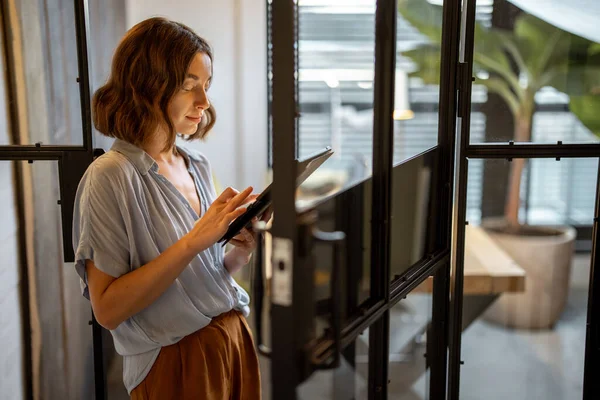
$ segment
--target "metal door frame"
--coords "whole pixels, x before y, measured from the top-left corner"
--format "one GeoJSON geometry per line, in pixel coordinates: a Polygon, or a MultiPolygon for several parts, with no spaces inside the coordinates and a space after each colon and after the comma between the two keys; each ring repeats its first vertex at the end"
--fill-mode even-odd
{"type": "MultiPolygon", "coordinates": [[[[88,63],[89,9],[87,0],[74,0],[74,12],[76,35],[78,67],[78,74],[75,78],[79,84],[83,142],[82,146],[56,145],[46,145],[39,143],[32,145],[0,145],[0,161],[27,161],[31,163],[38,161],[58,161],[60,197],[57,201],[61,208],[64,262],[74,262],[74,251],[72,247],[72,222],[76,190],[83,174],[93,160],[94,154],[98,154],[102,150],[93,150],[93,143],[91,113],[91,99],[88,63]]],[[[35,279],[28,275],[27,268],[20,267],[20,282],[21,280],[20,297],[23,315],[25,379],[25,398],[33,399],[31,378],[32,372],[30,326],[29,279],[35,279]]],[[[106,384],[103,364],[102,341],[102,329],[91,312],[91,322],[93,340],[95,399],[106,399],[106,384]]],[[[9,98],[14,98],[17,90],[12,69],[14,65],[14,49],[12,48],[8,5],[6,1],[0,0],[0,6],[4,43],[4,55],[7,66],[7,89],[9,98]]],[[[9,102],[9,111],[11,135],[15,139],[19,137],[17,102],[9,102]]],[[[24,226],[24,214],[21,206],[17,204],[19,225],[24,226]]],[[[20,163],[14,162],[15,175],[18,179],[22,174],[20,163]]],[[[22,266],[27,256],[24,251],[20,251],[20,262],[22,266]]],[[[20,231],[20,245],[23,246],[24,232],[20,231]]],[[[22,200],[21,191],[17,188],[17,199],[22,200]]]]}
{"type": "MultiPolygon", "coordinates": [[[[471,144],[469,140],[471,99],[475,0],[448,0],[444,2],[442,35],[440,101],[438,144],[444,174],[439,182],[444,188],[439,218],[440,226],[436,238],[447,249],[421,265],[416,265],[399,281],[388,287],[383,279],[372,283],[373,303],[356,322],[342,330],[342,347],[352,341],[358,333],[373,324],[380,340],[370,347],[370,359],[377,360],[377,365],[370,365],[369,395],[370,399],[387,399],[387,350],[389,322],[388,310],[427,276],[434,275],[433,314],[434,337],[428,350],[431,354],[430,397],[434,399],[459,399],[460,373],[461,323],[463,296],[467,161],[471,158],[545,158],[600,157],[600,144],[544,144],[522,143],[498,144],[471,144]]],[[[292,162],[295,154],[295,119],[298,115],[298,106],[294,90],[294,67],[293,49],[295,45],[293,30],[294,0],[273,2],[273,62],[273,99],[274,199],[277,216],[273,231],[274,235],[291,241],[296,250],[298,240],[291,181],[295,173],[292,162]]],[[[386,279],[389,272],[388,254],[389,232],[384,225],[389,215],[390,131],[388,114],[394,67],[395,41],[385,40],[395,36],[396,1],[379,0],[377,4],[376,19],[375,102],[373,193],[373,220],[380,223],[374,229],[373,236],[383,240],[384,249],[372,250],[373,269],[386,279]]],[[[296,399],[295,388],[302,376],[292,360],[301,361],[301,352],[296,349],[292,357],[289,350],[294,348],[294,316],[306,312],[295,305],[297,298],[286,307],[279,307],[272,315],[272,339],[279,349],[272,354],[273,394],[296,399]]],[[[600,295],[596,285],[600,282],[600,271],[598,251],[598,219],[600,215],[600,195],[597,195],[593,234],[585,368],[584,399],[600,397],[600,383],[591,376],[600,360],[600,295]]],[[[294,252],[289,263],[300,267],[307,262],[294,252]]],[[[288,283],[288,290],[295,293],[303,288],[296,281],[288,283]]],[[[295,277],[299,274],[297,268],[293,271],[295,277]]]]}
{"type": "Polygon", "coordinates": [[[299,112],[295,75],[297,68],[295,54],[297,47],[294,25],[298,2],[291,0],[269,1],[272,12],[271,20],[273,85],[272,94],[274,188],[273,203],[276,217],[271,230],[274,237],[274,254],[284,254],[273,259],[272,297],[276,298],[271,309],[271,374],[273,398],[295,399],[297,386],[320,366],[310,364],[311,352],[322,355],[321,360],[337,359],[336,353],[353,342],[360,333],[370,327],[369,364],[369,399],[387,399],[389,309],[429,276],[434,276],[432,335],[428,340],[428,358],[430,362],[430,399],[445,399],[449,309],[451,222],[455,140],[458,46],[461,3],[457,0],[447,0],[444,7],[438,143],[441,170],[437,222],[440,228],[433,239],[440,249],[411,267],[407,272],[389,284],[390,197],[393,141],[392,119],[395,60],[397,5],[395,0],[377,0],[375,20],[375,48],[373,170],[371,282],[371,297],[358,317],[310,350],[302,340],[307,337],[303,324],[310,323],[311,311],[301,293],[311,293],[312,281],[306,279],[303,269],[310,271],[310,253],[306,247],[302,224],[296,213],[294,201],[294,188],[297,123],[299,112]],[[278,268],[285,272],[279,276],[278,268]]]}
{"type": "MultiPolygon", "coordinates": [[[[448,377],[448,399],[459,400],[460,389],[461,346],[463,298],[465,237],[466,214],[468,164],[469,159],[506,159],[525,158],[530,159],[555,158],[558,162],[562,158],[598,158],[600,162],[600,143],[578,144],[564,144],[560,142],[553,144],[519,143],[470,143],[471,83],[476,79],[472,76],[473,62],[475,16],[476,0],[463,0],[462,11],[462,26],[460,38],[460,54],[457,60],[457,75],[459,84],[457,90],[458,124],[456,154],[457,160],[455,183],[456,200],[453,208],[454,219],[453,223],[455,238],[452,249],[453,257],[451,287],[451,308],[448,377]]],[[[583,399],[588,400],[600,398],[600,381],[594,376],[600,365],[600,261],[598,239],[598,223],[600,216],[600,163],[596,190],[596,199],[592,238],[592,256],[590,274],[586,336],[583,399]]]]}

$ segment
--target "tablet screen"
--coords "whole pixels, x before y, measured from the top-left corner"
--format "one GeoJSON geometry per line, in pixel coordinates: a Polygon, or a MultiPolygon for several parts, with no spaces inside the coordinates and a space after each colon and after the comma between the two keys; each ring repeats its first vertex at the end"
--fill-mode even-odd
{"type": "MultiPolygon", "coordinates": [[[[248,208],[245,213],[240,216],[230,224],[228,231],[219,241],[225,244],[232,238],[239,233],[239,231],[251,223],[252,219],[256,217],[260,217],[264,211],[268,208],[271,202],[271,197],[270,193],[272,184],[270,183],[248,208]]],[[[313,154],[301,161],[296,160],[297,174],[296,187],[301,184],[319,167],[333,154],[332,148],[328,146],[322,150],[313,154]]]]}

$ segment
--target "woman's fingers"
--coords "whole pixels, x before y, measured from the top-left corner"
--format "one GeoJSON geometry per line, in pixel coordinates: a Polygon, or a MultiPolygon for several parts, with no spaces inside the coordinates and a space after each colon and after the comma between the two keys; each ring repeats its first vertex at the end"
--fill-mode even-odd
{"type": "Polygon", "coordinates": [[[220,202],[225,203],[229,201],[232,198],[239,193],[236,189],[234,189],[231,187],[227,187],[217,198],[214,202],[220,202]]]}
{"type": "Polygon", "coordinates": [[[243,201],[243,204],[246,204],[254,202],[259,195],[258,194],[254,194],[249,196],[243,201]]]}
{"type": "Polygon", "coordinates": [[[226,207],[225,208],[225,212],[230,212],[239,207],[246,198],[250,195],[252,191],[252,187],[248,187],[243,191],[239,193],[232,198],[230,198],[226,207]]]}
{"type": "Polygon", "coordinates": [[[228,223],[230,223],[237,218],[246,212],[247,208],[245,207],[240,207],[227,214],[226,215],[226,219],[228,223]]]}

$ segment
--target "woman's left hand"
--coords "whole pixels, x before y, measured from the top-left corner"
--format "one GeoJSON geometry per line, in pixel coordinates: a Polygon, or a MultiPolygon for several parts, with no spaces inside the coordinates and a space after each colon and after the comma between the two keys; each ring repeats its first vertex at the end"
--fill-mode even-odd
{"type": "Polygon", "coordinates": [[[231,239],[230,242],[235,248],[239,252],[243,254],[244,252],[249,257],[256,247],[256,242],[254,232],[247,228],[243,228],[240,233],[231,239]]]}
{"type": "MultiPolygon", "coordinates": [[[[246,252],[249,258],[251,254],[256,248],[257,245],[256,240],[256,235],[254,231],[250,228],[243,228],[240,233],[230,240],[230,243],[235,246],[235,249],[241,252],[246,252]]],[[[261,221],[267,222],[271,219],[272,213],[272,209],[270,206],[263,214],[260,218],[260,222],[261,221]]],[[[259,218],[253,218],[252,223],[259,221],[259,218]]]]}
{"type": "Polygon", "coordinates": [[[228,242],[235,247],[225,255],[224,264],[225,268],[232,274],[239,270],[241,268],[249,263],[251,258],[252,253],[256,247],[256,242],[254,234],[251,230],[245,228],[237,235],[228,242]]]}
{"type": "MultiPolygon", "coordinates": [[[[225,257],[224,264],[227,270],[231,273],[233,273],[240,269],[242,266],[247,265],[250,261],[252,253],[257,248],[256,235],[252,229],[245,228],[240,231],[241,232],[228,242],[235,247],[227,253],[225,257]]],[[[261,221],[268,222],[272,215],[272,211],[270,207],[260,218],[261,221]]],[[[259,221],[255,217],[252,221],[253,223],[259,221]]]]}

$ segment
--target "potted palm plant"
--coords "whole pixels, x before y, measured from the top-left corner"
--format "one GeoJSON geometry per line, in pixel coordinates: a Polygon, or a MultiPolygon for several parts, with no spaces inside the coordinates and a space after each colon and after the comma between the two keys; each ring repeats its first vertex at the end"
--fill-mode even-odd
{"type": "MultiPolygon", "coordinates": [[[[512,31],[484,27],[477,23],[475,29],[473,66],[477,84],[485,86],[489,92],[498,94],[509,107],[514,122],[513,141],[518,142],[531,142],[533,118],[536,108],[535,97],[540,89],[550,86],[570,96],[569,108],[593,133],[600,133],[600,45],[569,33],[528,14],[519,14],[512,31]]],[[[576,230],[568,226],[532,226],[521,223],[519,212],[521,207],[520,193],[522,176],[527,161],[523,159],[511,160],[503,218],[482,221],[483,229],[527,272],[526,287],[523,293],[502,295],[486,312],[485,318],[513,328],[551,328],[564,308],[567,298],[571,263],[576,230]]],[[[416,69],[409,76],[420,78],[426,84],[439,84],[440,45],[443,9],[424,0],[399,0],[399,12],[404,19],[428,38],[428,43],[402,53],[416,64],[416,69]]]]}

